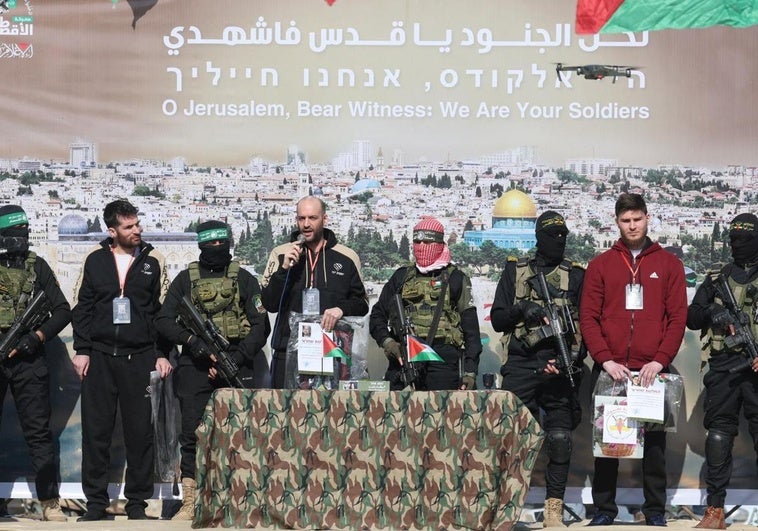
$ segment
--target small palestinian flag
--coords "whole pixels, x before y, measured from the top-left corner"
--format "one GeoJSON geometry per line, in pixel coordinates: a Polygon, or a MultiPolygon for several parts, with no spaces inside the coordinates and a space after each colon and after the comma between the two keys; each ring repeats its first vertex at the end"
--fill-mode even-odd
{"type": "Polygon", "coordinates": [[[444,360],[429,346],[416,337],[409,335],[407,337],[407,350],[410,362],[424,362],[428,361],[441,362],[444,360]]]}
{"type": "Polygon", "coordinates": [[[351,364],[351,360],[350,356],[346,355],[342,349],[338,347],[334,341],[326,334],[322,332],[323,344],[323,353],[324,357],[339,358],[343,359],[345,364],[349,367],[351,364]]]}

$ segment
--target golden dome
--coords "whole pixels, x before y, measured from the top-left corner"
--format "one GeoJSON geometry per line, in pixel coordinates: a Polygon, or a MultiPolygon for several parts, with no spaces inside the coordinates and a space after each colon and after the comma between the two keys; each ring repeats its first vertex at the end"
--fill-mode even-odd
{"type": "Polygon", "coordinates": [[[528,195],[516,189],[512,189],[502,195],[496,202],[493,209],[493,218],[537,218],[536,205],[528,195]]]}

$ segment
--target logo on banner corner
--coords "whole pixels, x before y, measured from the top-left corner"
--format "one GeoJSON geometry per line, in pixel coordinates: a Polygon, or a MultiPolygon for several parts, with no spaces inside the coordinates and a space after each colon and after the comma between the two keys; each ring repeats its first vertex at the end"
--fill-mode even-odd
{"type": "MultiPolygon", "coordinates": [[[[34,25],[33,8],[31,4],[31,0],[0,0],[0,26],[3,29],[0,35],[4,36],[13,37],[18,36],[24,38],[33,36],[34,30],[34,25]],[[13,14],[12,11],[23,7],[24,14],[13,14]]],[[[0,41],[0,59],[27,59],[33,57],[33,45],[29,42],[22,42],[0,41]]]]}

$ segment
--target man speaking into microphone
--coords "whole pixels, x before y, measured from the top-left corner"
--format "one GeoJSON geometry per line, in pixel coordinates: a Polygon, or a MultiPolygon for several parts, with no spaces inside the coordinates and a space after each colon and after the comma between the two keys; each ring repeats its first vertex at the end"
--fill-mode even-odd
{"type": "Polygon", "coordinates": [[[313,196],[307,196],[298,201],[296,211],[297,230],[290,236],[290,243],[283,244],[273,249],[266,265],[262,282],[262,303],[269,313],[278,313],[272,335],[272,389],[284,388],[286,355],[290,332],[288,316],[290,312],[318,314],[322,316],[320,326],[328,332],[333,330],[338,320],[344,316],[365,316],[368,312],[368,302],[360,271],[360,260],[354,251],[338,242],[334,233],[325,227],[328,220],[325,201],[313,196]]]}

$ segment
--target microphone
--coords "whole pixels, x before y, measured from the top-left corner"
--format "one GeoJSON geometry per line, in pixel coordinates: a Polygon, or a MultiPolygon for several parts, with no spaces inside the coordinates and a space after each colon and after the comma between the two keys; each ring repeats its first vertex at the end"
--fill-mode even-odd
{"type": "MultiPolygon", "coordinates": [[[[300,234],[297,239],[296,244],[297,245],[302,248],[302,247],[306,240],[306,236],[304,234],[300,234]]],[[[291,259],[290,262],[289,267],[290,267],[294,266],[295,262],[295,260],[291,259]]]]}

